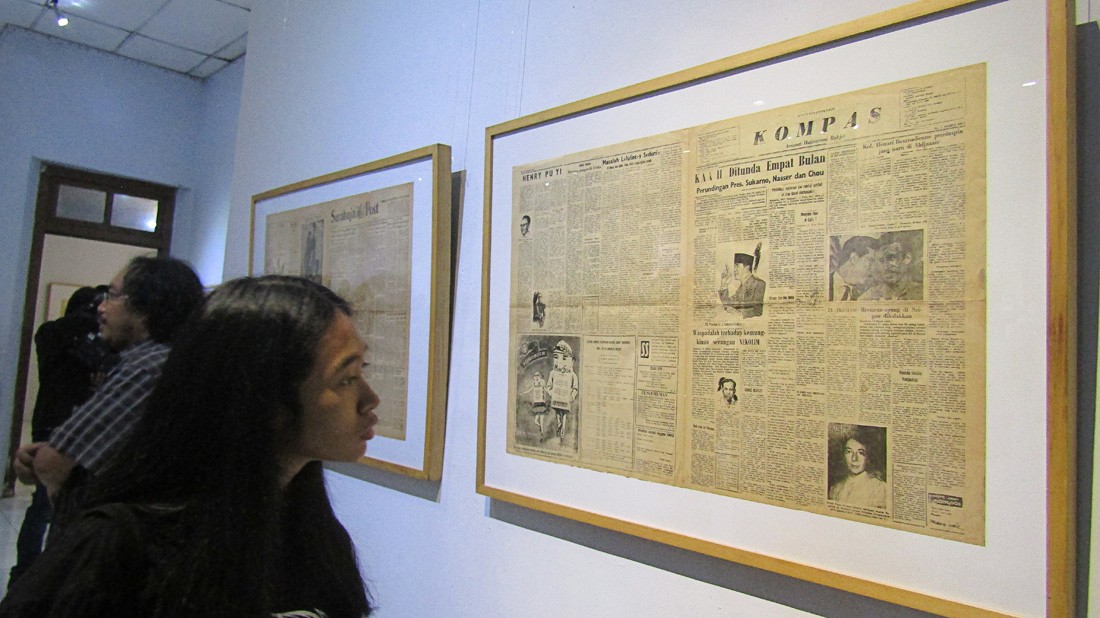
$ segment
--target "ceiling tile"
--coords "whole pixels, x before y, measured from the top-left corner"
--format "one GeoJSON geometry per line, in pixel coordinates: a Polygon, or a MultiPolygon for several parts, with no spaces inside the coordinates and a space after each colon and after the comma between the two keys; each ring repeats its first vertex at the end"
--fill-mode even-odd
{"type": "Polygon", "coordinates": [[[132,31],[144,24],[159,11],[168,0],[59,0],[58,7],[67,14],[84,17],[102,24],[113,26],[126,30],[132,31]]]}
{"type": "Polygon", "coordinates": [[[60,10],[70,19],[70,24],[64,28],[56,26],[54,13],[43,6],[46,0],[0,0],[0,27],[9,24],[124,56],[204,79],[246,53],[248,21],[253,0],[58,0],[60,10]]]}
{"type": "Polygon", "coordinates": [[[43,10],[43,6],[39,3],[28,2],[21,0],[0,0],[0,24],[5,23],[10,23],[25,28],[30,28],[43,10]]]}
{"type": "Polygon", "coordinates": [[[74,15],[69,15],[69,24],[64,27],[58,26],[51,12],[45,12],[37,21],[34,26],[34,30],[46,34],[99,49],[112,51],[118,47],[128,34],[123,30],[99,24],[74,15]]]}
{"type": "Polygon", "coordinates": [[[235,60],[245,54],[247,41],[247,37],[246,34],[214,54],[218,57],[231,61],[235,60]]]}
{"type": "Polygon", "coordinates": [[[217,0],[172,0],[148,22],[139,32],[146,36],[206,54],[212,54],[235,40],[247,30],[249,11],[217,0]]]}
{"type": "Polygon", "coordinates": [[[138,35],[133,35],[118,50],[119,54],[138,60],[176,71],[186,73],[201,63],[204,59],[203,55],[138,35]]]}
{"type": "Polygon", "coordinates": [[[205,60],[197,67],[190,71],[190,75],[202,79],[207,77],[228,65],[229,63],[221,59],[210,57],[205,60]]]}

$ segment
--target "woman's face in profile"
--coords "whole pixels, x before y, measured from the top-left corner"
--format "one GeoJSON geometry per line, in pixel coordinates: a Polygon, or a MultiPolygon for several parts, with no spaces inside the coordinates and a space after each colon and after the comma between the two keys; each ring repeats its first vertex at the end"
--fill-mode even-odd
{"type": "Polygon", "coordinates": [[[846,444],[844,452],[845,461],[850,475],[855,476],[865,471],[866,465],[866,447],[854,438],[850,438],[846,444]]]}
{"type": "Polygon", "coordinates": [[[380,400],[362,376],[365,346],[350,318],[341,312],[337,312],[332,324],[318,345],[315,363],[299,391],[303,410],[302,431],[292,455],[306,461],[315,459],[342,461],[355,461],[364,454],[367,441],[373,437],[377,417],[373,411],[380,400]]]}

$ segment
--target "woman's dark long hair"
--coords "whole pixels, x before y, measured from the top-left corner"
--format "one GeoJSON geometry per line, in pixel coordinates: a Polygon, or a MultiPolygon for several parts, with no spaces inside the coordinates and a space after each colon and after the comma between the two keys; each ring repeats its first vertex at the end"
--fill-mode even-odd
{"type": "Polygon", "coordinates": [[[122,502],[179,507],[180,524],[188,535],[175,558],[153,575],[160,616],[270,615],[275,598],[284,598],[293,582],[280,581],[278,563],[289,561],[312,589],[308,593],[335,604],[328,611],[336,616],[367,614],[369,603],[349,537],[335,517],[325,490],[320,462],[309,463],[283,490],[281,456],[297,436],[303,419],[298,390],[313,365],[317,346],[338,312],[351,314],[347,303],[325,287],[297,277],[267,276],[229,281],[214,291],[196,317],[180,332],[141,420],[117,455],[93,481],[86,506],[122,502]]]}

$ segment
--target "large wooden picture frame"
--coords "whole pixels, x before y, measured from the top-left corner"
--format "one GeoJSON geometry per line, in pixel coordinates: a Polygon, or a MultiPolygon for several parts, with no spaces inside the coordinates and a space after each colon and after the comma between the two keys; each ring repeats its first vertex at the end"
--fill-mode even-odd
{"type": "MultiPolygon", "coordinates": [[[[369,362],[372,348],[384,356],[383,380],[396,384],[393,399],[407,402],[402,410],[390,411],[400,418],[399,434],[377,433],[360,463],[419,479],[439,480],[442,473],[447,393],[450,333],[451,231],[451,147],[436,144],[263,192],[252,197],[250,229],[249,274],[265,272],[265,257],[278,251],[293,258],[266,267],[272,272],[307,275],[307,270],[347,297],[357,312],[376,312],[372,299],[386,298],[404,307],[393,315],[368,318],[379,324],[385,321],[390,337],[379,337],[375,344],[363,324],[358,325],[367,341],[369,362]],[[293,231],[283,234],[279,249],[266,247],[270,221],[289,221],[293,231]],[[363,241],[386,243],[374,251],[396,254],[382,259],[363,241]],[[342,290],[337,281],[359,281],[354,291],[342,290]],[[394,283],[408,288],[408,293],[393,294],[394,283]],[[307,213],[308,222],[295,222],[296,213],[307,213]],[[381,216],[385,227],[370,222],[372,216],[381,216]]],[[[383,400],[378,414],[388,399],[372,379],[372,384],[383,400]]]]}
{"type": "MultiPolygon", "coordinates": [[[[1073,39],[1073,3],[1056,0],[927,0],[490,127],[486,131],[485,196],[477,491],[490,498],[944,616],[1072,615],[1074,609],[1076,325],[1074,288],[1076,277],[1073,39]],[[632,478],[510,452],[515,352],[508,320],[516,311],[512,292],[513,250],[521,213],[513,210],[513,173],[521,167],[752,113],[816,100],[976,64],[986,70],[985,183],[985,323],[984,531],[981,540],[967,544],[632,478]]],[[[533,308],[538,323],[539,298],[533,308]]]]}

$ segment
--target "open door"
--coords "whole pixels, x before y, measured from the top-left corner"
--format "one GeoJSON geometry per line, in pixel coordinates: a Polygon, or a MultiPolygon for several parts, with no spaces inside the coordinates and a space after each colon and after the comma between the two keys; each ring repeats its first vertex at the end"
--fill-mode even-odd
{"type": "Polygon", "coordinates": [[[43,164],[39,180],[36,214],[26,286],[23,318],[5,472],[3,496],[14,494],[14,474],[10,463],[15,450],[24,438],[24,426],[29,427],[30,415],[37,392],[36,358],[33,353],[33,333],[47,319],[51,287],[57,295],[70,286],[106,284],[132,256],[153,253],[166,254],[170,247],[175,188],[146,182],[43,164]]]}

